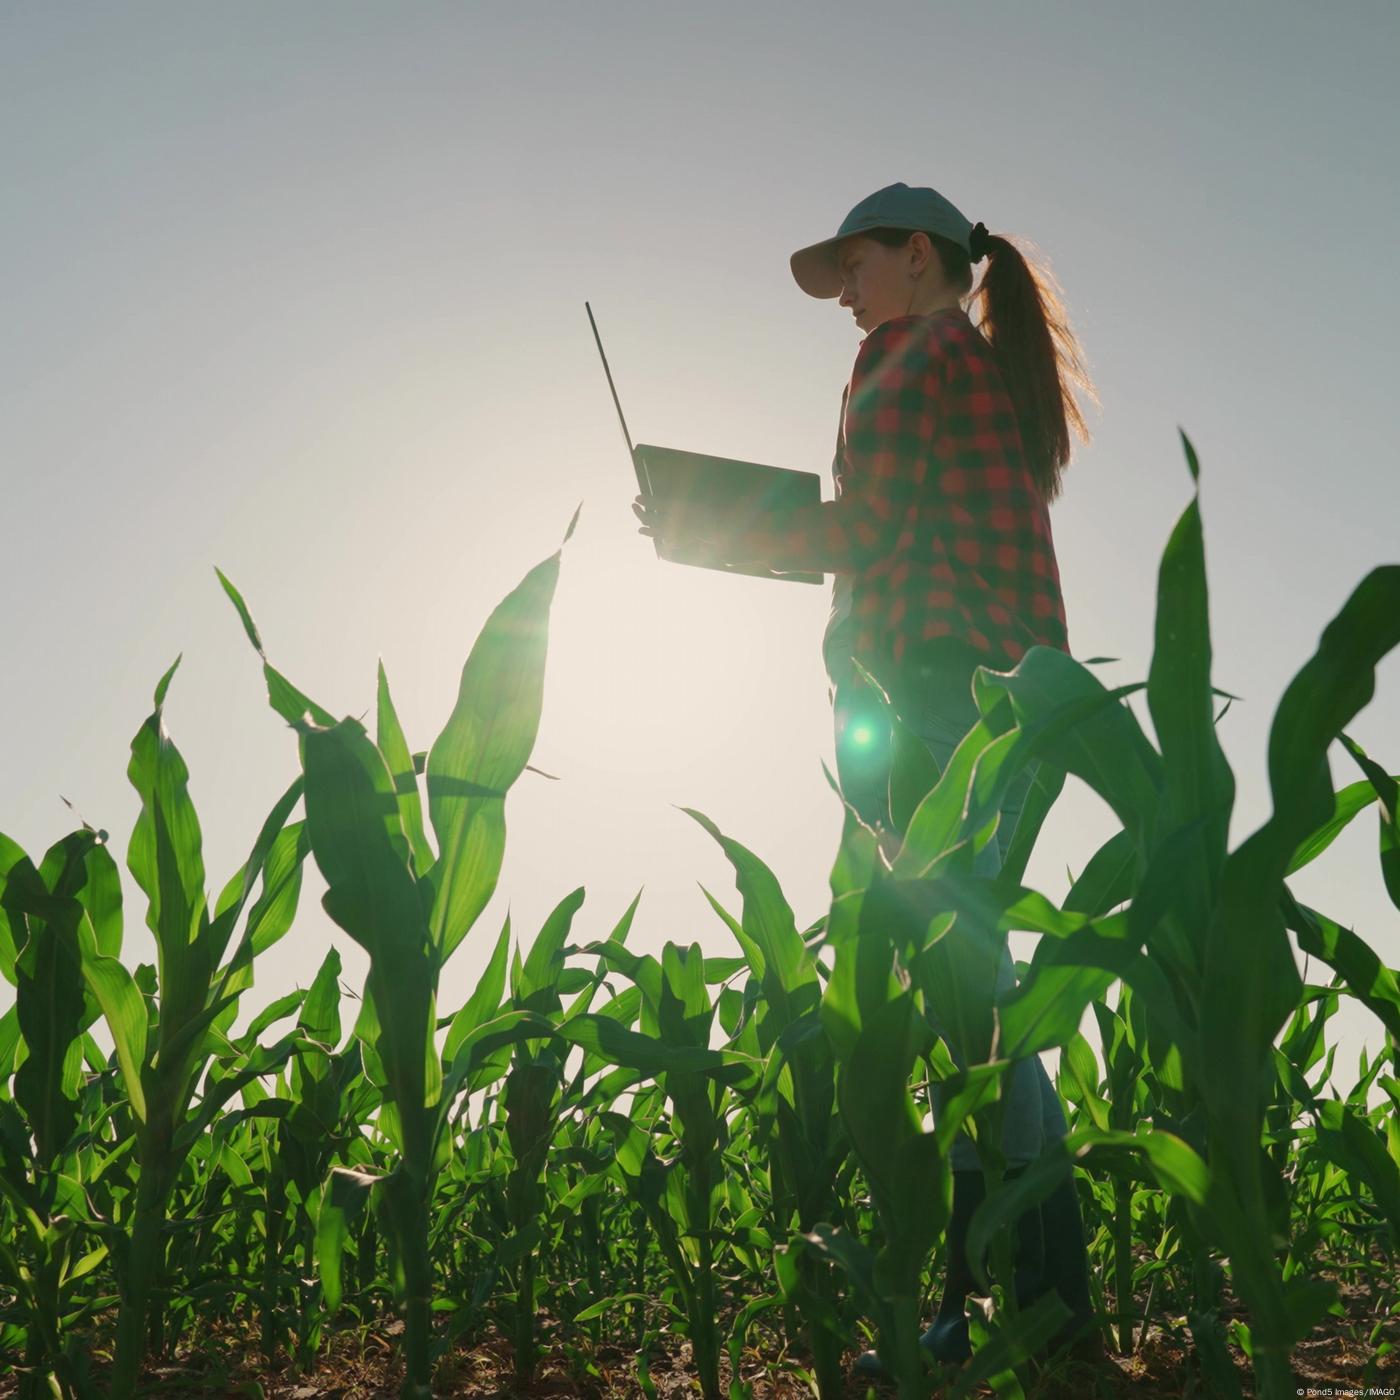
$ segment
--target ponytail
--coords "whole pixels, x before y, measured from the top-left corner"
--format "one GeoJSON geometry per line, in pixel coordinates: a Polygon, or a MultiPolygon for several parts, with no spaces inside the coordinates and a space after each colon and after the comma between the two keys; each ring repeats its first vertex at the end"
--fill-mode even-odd
{"type": "MultiPolygon", "coordinates": [[[[991,233],[985,237],[987,266],[974,293],[970,254],[955,242],[932,232],[926,234],[938,253],[946,282],[975,304],[977,326],[993,350],[1013,404],[1029,469],[1043,498],[1049,503],[1060,495],[1062,474],[1071,457],[1070,428],[1086,444],[1091,436],[1070,386],[1081,388],[1092,402],[1099,402],[1080,347],[1069,325],[1059,288],[1048,268],[1034,266],[1007,237],[991,233]]],[[[908,230],[876,229],[864,234],[887,246],[901,247],[912,237],[908,230]]]]}
{"type": "Polygon", "coordinates": [[[1071,457],[1070,428],[1086,444],[1090,434],[1070,385],[1081,388],[1094,403],[1098,400],[1079,345],[1070,326],[1057,283],[1046,268],[1034,266],[1009,239],[992,233],[986,240],[988,265],[973,296],[979,329],[992,346],[1012,400],[1030,470],[1047,503],[1060,495],[1062,474],[1071,457]]]}

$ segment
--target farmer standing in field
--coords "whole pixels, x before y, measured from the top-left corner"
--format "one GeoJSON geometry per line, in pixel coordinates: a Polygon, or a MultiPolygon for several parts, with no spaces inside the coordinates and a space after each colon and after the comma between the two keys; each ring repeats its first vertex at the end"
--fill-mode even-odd
{"type": "MultiPolygon", "coordinates": [[[[835,716],[838,773],[847,800],[876,832],[889,833],[888,744],[877,741],[879,711],[851,664],[857,659],[889,692],[903,723],[924,740],[942,768],[979,716],[970,687],[975,667],[1011,670],[1030,646],[1069,647],[1048,510],[1071,454],[1068,430],[1089,436],[1069,384],[1094,392],[1052,283],[1007,239],[972,223],[937,191],[895,183],[858,202],[832,237],[792,254],[791,269],[801,290],[850,309],[864,335],[843,400],[833,471],[836,499],[794,508],[716,540],[726,563],[834,574],[833,605],[822,645],[835,716]],[[972,264],[989,263],[974,296],[972,264]],[[975,303],[979,321],[972,322],[964,303],[975,303]]],[[[1066,1181],[1041,1207],[1023,1216],[1017,1230],[1022,1262],[1043,1253],[1043,1268],[1017,1268],[1025,1302],[1054,1287],[1075,1316],[1058,1341],[1067,1340],[1092,1318],[1082,1224],[1072,1181],[1066,1181]]],[[[962,1134],[952,1149],[954,1192],[948,1235],[948,1272],[936,1320],[922,1341],[942,1361],[971,1354],[964,1304],[974,1282],[965,1249],[968,1222],[985,1190],[974,1143],[962,1134]]],[[[1015,1171],[1067,1130],[1060,1103],[1038,1056],[1016,1063],[1005,1085],[1004,1153],[1015,1171]]],[[[996,837],[975,859],[974,873],[993,877],[1002,867],[1034,770],[1019,773],[1004,801],[996,837]]],[[[636,498],[643,534],[680,542],[653,503],[636,498]]],[[[998,994],[1016,980],[1008,954],[1000,970],[998,994]]]]}

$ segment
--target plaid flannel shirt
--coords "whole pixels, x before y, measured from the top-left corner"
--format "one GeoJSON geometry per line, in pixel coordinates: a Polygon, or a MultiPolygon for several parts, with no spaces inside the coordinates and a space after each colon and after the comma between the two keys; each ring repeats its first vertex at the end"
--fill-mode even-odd
{"type": "Polygon", "coordinates": [[[836,500],[778,511],[725,540],[728,562],[765,565],[775,571],[850,572],[852,654],[876,675],[915,659],[921,644],[942,636],[961,637],[993,666],[1009,670],[1032,644],[1070,649],[1048,511],[1025,460],[1015,412],[992,349],[961,307],[930,315],[892,318],[871,331],[861,343],[846,393],[835,471],[836,500]]]}

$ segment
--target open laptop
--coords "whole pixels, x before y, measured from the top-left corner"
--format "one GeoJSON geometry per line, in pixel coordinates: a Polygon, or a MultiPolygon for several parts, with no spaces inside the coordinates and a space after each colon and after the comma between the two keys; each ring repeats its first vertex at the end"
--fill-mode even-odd
{"type": "MultiPolygon", "coordinates": [[[[818,474],[639,443],[633,445],[589,303],[585,304],[641,493],[662,503],[675,517],[679,531],[690,521],[698,531],[719,519],[727,529],[743,528],[746,522],[758,522],[770,508],[816,504],[821,500],[818,474]]],[[[654,541],[659,559],[728,572],[795,582],[821,584],[823,573],[774,573],[765,568],[733,566],[716,560],[711,552],[702,547],[667,547],[659,538],[654,541]]]]}

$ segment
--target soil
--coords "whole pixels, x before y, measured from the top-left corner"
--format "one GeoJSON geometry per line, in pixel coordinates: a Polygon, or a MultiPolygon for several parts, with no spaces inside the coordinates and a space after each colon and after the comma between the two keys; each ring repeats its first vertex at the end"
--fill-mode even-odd
{"type": "MultiPolygon", "coordinates": [[[[389,1317],[379,1324],[332,1332],[314,1369],[299,1373],[287,1362],[270,1366],[259,1354],[253,1332],[235,1319],[212,1322],[196,1346],[180,1349],[170,1361],[149,1363],[142,1375],[141,1395],[155,1397],[254,1397],[258,1400],[396,1400],[404,1371],[398,1354],[403,1322],[389,1317]]],[[[434,1395],[482,1400],[581,1398],[585,1400],[687,1400],[700,1394],[684,1339],[661,1339],[650,1352],[651,1397],[639,1381],[636,1352],[613,1345],[544,1351],[533,1382],[517,1385],[509,1342],[490,1339],[452,1351],[441,1360],[434,1381],[434,1395]]],[[[1359,1288],[1342,1285],[1343,1316],[1331,1316],[1294,1350],[1297,1395],[1311,1399],[1400,1395],[1400,1315],[1376,1318],[1369,1294],[1359,1288]]],[[[1031,1377],[1026,1400],[1205,1400],[1208,1396],[1184,1324],[1178,1331],[1152,1327],[1129,1356],[1108,1353],[1096,1361],[1065,1360],[1031,1377]]],[[[812,1394],[800,1374],[801,1359],[785,1354],[776,1339],[760,1337],[756,1326],[741,1357],[740,1382],[751,1387],[751,1400],[804,1400],[812,1394]]],[[[895,1394],[893,1386],[850,1374],[846,1400],[885,1400],[895,1394]]],[[[1255,1395],[1248,1360],[1233,1344],[1230,1348],[1243,1397],[1255,1395]]],[[[91,1355],[99,1387],[110,1354],[95,1339],[91,1355]]],[[[0,1374],[0,1400],[18,1394],[18,1377],[0,1374]]],[[[728,1393],[730,1367],[726,1356],[721,1361],[722,1388],[728,1393]]]]}

